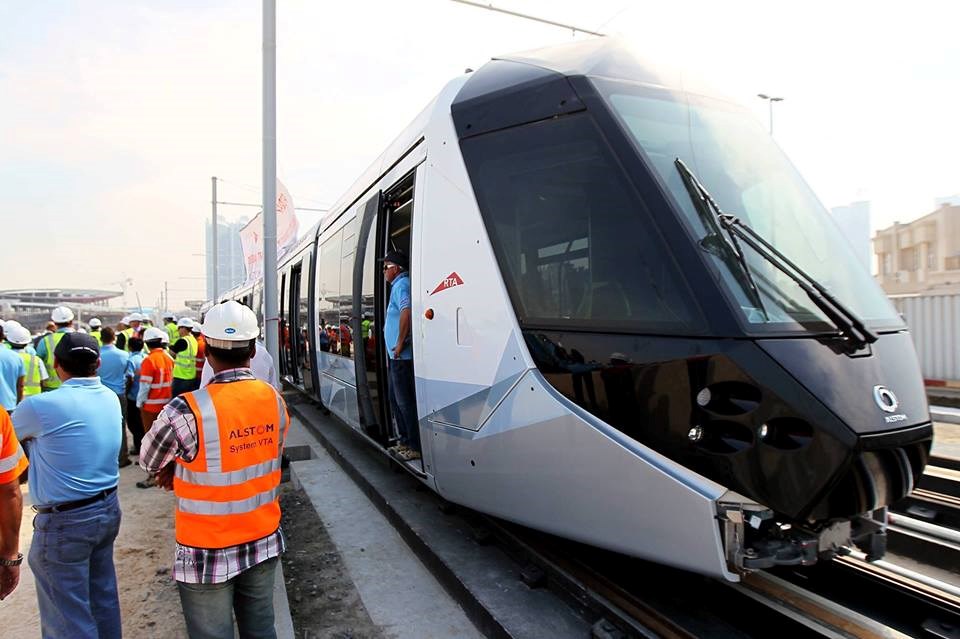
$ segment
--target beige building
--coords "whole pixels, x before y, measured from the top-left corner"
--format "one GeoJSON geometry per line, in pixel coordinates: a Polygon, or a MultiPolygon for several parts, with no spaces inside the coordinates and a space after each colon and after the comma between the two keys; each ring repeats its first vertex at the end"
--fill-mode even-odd
{"type": "Polygon", "coordinates": [[[872,241],[878,269],[876,278],[887,294],[900,294],[930,292],[960,292],[960,205],[943,204],[935,211],[907,224],[896,223],[892,226],[878,231],[872,241]]]}

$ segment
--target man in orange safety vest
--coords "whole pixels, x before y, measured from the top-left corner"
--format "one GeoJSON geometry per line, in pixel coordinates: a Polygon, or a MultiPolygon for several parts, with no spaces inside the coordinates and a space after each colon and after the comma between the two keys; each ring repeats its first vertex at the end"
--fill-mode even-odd
{"type": "Polygon", "coordinates": [[[241,637],[274,637],[273,588],[278,557],[286,547],[280,524],[279,491],[283,446],[290,420],[284,400],[272,386],[255,378],[249,367],[260,331],[253,311],[237,302],[227,301],[210,309],[201,328],[206,341],[206,357],[215,374],[209,386],[175,397],[162,411],[141,445],[140,464],[148,472],[156,474],[158,484],[174,491],[176,552],[173,573],[177,582],[188,633],[192,637],[232,637],[234,615],[241,637]]]}

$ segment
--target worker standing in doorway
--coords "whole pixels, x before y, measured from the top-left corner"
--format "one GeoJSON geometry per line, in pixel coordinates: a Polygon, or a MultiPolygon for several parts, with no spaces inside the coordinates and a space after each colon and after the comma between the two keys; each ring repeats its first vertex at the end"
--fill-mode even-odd
{"type": "Polygon", "coordinates": [[[176,552],[173,573],[177,584],[189,636],[233,638],[235,615],[240,637],[275,638],[273,588],[278,557],[286,547],[280,524],[279,490],[283,445],[290,419],[282,396],[270,385],[256,379],[249,368],[259,331],[256,316],[249,308],[230,300],[210,309],[201,328],[206,340],[207,358],[216,375],[207,387],[177,397],[164,409],[142,443],[140,464],[146,471],[157,474],[158,484],[174,491],[176,552]]]}
{"type": "Polygon", "coordinates": [[[173,398],[199,387],[199,379],[196,369],[196,360],[198,348],[197,340],[192,335],[193,321],[189,318],[181,317],[177,324],[179,333],[179,338],[171,344],[170,349],[174,355],[175,361],[173,375],[173,398]]]}
{"type": "Polygon", "coordinates": [[[399,430],[399,443],[391,448],[391,452],[403,460],[421,459],[421,447],[416,403],[411,332],[411,285],[406,255],[398,251],[389,251],[383,259],[383,270],[386,281],[391,287],[383,331],[389,361],[388,366],[391,408],[399,430]]]}
{"type": "MultiPolygon", "coordinates": [[[[50,333],[43,337],[36,347],[37,355],[43,360],[48,371],[54,371],[54,350],[65,334],[74,332],[72,326],[74,318],[73,312],[67,307],[62,306],[52,309],[51,320],[55,325],[55,332],[50,333]]],[[[57,375],[51,374],[48,379],[43,385],[43,391],[49,391],[54,390],[60,386],[61,382],[57,375]]]]}

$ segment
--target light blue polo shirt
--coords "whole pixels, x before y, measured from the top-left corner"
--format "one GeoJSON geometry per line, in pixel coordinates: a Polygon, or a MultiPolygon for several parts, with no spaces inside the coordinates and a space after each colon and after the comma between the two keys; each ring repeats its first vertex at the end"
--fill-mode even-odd
{"type": "MultiPolygon", "coordinates": [[[[400,311],[411,308],[411,289],[410,278],[408,272],[402,272],[392,281],[389,301],[385,316],[384,337],[388,358],[393,359],[393,350],[399,336],[400,311]]],[[[398,359],[412,359],[412,342],[409,338],[413,330],[412,320],[407,342],[398,359]]]]}
{"type": "Polygon", "coordinates": [[[126,389],[125,384],[126,376],[133,376],[133,369],[129,361],[129,353],[119,349],[113,344],[105,344],[100,347],[100,367],[98,371],[102,384],[106,386],[115,393],[120,395],[124,394],[126,389]]]}
{"type": "Polygon", "coordinates": [[[12,412],[17,406],[17,383],[19,378],[25,375],[25,367],[22,359],[13,350],[5,348],[0,348],[0,403],[8,412],[12,412]]]}
{"type": "Polygon", "coordinates": [[[147,355],[143,350],[129,353],[129,361],[132,374],[133,383],[127,395],[128,400],[135,401],[139,392],[140,382],[140,376],[142,364],[147,355]]]}
{"type": "Polygon", "coordinates": [[[82,499],[116,486],[119,478],[118,461],[122,428],[122,418],[119,400],[114,392],[102,384],[98,377],[68,379],[56,390],[25,398],[13,415],[14,430],[30,456],[29,490],[37,505],[50,505],[82,499]]]}

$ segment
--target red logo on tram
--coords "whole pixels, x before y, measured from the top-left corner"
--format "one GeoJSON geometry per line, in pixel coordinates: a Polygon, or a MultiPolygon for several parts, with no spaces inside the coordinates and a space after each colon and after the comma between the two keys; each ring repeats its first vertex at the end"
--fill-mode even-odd
{"type": "Polygon", "coordinates": [[[439,284],[430,294],[431,296],[437,293],[450,288],[464,284],[463,280],[456,272],[452,272],[451,274],[442,280],[439,284]]]}

